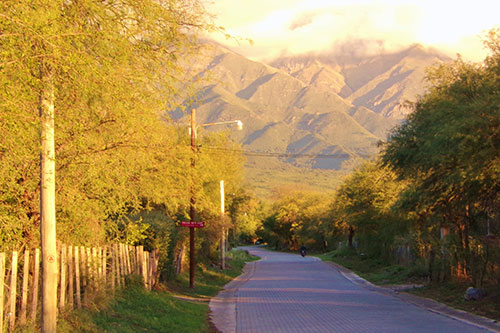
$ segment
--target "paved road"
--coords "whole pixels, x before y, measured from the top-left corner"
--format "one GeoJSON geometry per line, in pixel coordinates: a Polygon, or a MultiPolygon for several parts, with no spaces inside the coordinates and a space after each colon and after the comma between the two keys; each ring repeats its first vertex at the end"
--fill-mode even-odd
{"type": "Polygon", "coordinates": [[[244,275],[227,285],[225,290],[211,302],[212,320],[221,332],[409,332],[488,332],[485,327],[430,311],[405,301],[396,296],[381,292],[354,282],[332,266],[312,257],[303,258],[298,255],[270,252],[260,248],[247,248],[252,254],[262,257],[260,261],[247,264],[244,275]]]}

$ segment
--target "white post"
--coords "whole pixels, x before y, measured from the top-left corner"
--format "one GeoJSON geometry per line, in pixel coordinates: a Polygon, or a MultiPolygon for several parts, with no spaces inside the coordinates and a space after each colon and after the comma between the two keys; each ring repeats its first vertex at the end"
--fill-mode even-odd
{"type": "MultiPolygon", "coordinates": [[[[221,239],[220,247],[221,251],[221,269],[225,269],[225,230],[224,226],[222,226],[221,239]]],[[[224,218],[223,220],[225,210],[224,207],[225,204],[224,199],[224,182],[222,179],[220,182],[220,186],[221,206],[221,222],[224,223],[224,218]]]]}
{"type": "Polygon", "coordinates": [[[58,271],[56,241],[56,220],[55,197],[55,157],[54,124],[55,94],[51,79],[44,80],[47,86],[43,89],[40,99],[41,137],[40,170],[40,229],[42,264],[42,295],[41,332],[48,333],[56,332],[57,312],[57,297],[58,271]]]}

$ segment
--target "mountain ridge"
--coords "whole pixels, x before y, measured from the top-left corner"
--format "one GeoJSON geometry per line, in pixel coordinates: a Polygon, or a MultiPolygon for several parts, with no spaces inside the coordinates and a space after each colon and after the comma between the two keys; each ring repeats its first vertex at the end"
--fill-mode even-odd
{"type": "MultiPolygon", "coordinates": [[[[210,44],[203,59],[196,63],[199,69],[196,73],[197,78],[201,78],[195,105],[200,123],[238,119],[244,122],[244,131],[231,133],[246,151],[269,153],[295,154],[293,158],[266,156],[268,163],[259,162],[257,156],[248,156],[247,167],[259,174],[278,168],[282,171],[288,169],[308,171],[315,170],[344,174],[364,160],[373,157],[378,151],[377,143],[386,138],[390,130],[404,119],[410,111],[400,106],[407,100],[414,100],[425,91],[425,69],[429,66],[451,60],[437,52],[417,45],[395,53],[353,58],[331,55],[309,55],[278,58],[266,64],[251,60],[217,44],[210,44]],[[301,158],[300,154],[308,157],[301,158]]],[[[179,120],[184,114],[172,112],[172,117],[179,120]]]]}

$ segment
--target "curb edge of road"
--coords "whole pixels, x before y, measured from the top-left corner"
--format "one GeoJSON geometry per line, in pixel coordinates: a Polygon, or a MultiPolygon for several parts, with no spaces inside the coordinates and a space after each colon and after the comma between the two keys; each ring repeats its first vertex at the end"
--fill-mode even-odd
{"type": "Polygon", "coordinates": [[[209,317],[216,329],[221,332],[236,332],[236,318],[237,314],[236,309],[236,292],[240,286],[249,280],[254,273],[256,264],[260,259],[256,261],[247,262],[243,269],[243,273],[226,284],[218,294],[210,300],[209,305],[210,312],[209,317]]]}
{"type": "Polygon", "coordinates": [[[426,310],[432,312],[460,321],[467,323],[470,325],[496,332],[500,332],[500,324],[493,320],[488,318],[457,309],[431,299],[414,295],[407,293],[401,293],[395,290],[375,285],[359,276],[350,270],[336,263],[332,262],[322,261],[326,264],[338,270],[345,278],[354,283],[362,286],[373,291],[387,295],[391,295],[409,303],[413,304],[426,310]]]}

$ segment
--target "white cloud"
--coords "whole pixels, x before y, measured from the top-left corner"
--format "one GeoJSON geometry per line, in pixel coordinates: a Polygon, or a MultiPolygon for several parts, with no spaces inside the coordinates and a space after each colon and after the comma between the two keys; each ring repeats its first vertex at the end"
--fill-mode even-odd
{"type": "MultiPolygon", "coordinates": [[[[468,59],[479,61],[484,57],[485,53],[478,35],[500,22],[498,15],[500,8],[500,1],[477,0],[470,2],[440,0],[381,0],[377,1],[356,0],[217,0],[210,8],[218,17],[218,24],[225,26],[229,34],[254,40],[254,47],[243,43],[231,45],[240,52],[254,58],[267,58],[286,53],[292,54],[328,50],[334,45],[352,40],[368,40],[383,41],[384,47],[390,50],[417,43],[439,48],[452,54],[461,53],[468,59]]],[[[229,43],[219,38],[222,43],[229,43]]]]}

